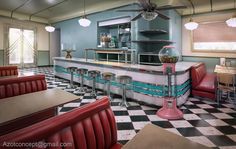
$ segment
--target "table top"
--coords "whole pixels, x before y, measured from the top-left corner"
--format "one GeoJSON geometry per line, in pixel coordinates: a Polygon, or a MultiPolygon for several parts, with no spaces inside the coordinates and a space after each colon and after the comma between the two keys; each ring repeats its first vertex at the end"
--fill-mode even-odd
{"type": "Polygon", "coordinates": [[[38,112],[51,108],[67,103],[80,98],[80,97],[65,91],[58,89],[48,89],[46,90],[17,96],[1,99],[0,100],[0,124],[6,122],[25,116],[38,112]]]}
{"type": "Polygon", "coordinates": [[[217,65],[216,64],[214,72],[217,73],[223,73],[236,74],[236,67],[230,67],[217,65]]]}
{"type": "Polygon", "coordinates": [[[135,137],[123,146],[122,149],[168,149],[185,149],[183,148],[192,149],[211,149],[207,147],[198,143],[188,140],[188,139],[168,131],[162,128],[152,124],[148,124],[135,135],[135,137]]]}

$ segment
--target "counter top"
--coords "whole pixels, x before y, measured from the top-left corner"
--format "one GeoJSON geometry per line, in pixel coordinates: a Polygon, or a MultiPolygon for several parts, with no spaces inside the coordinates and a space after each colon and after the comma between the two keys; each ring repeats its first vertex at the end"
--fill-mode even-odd
{"type": "Polygon", "coordinates": [[[104,51],[102,50],[107,51],[136,51],[136,49],[129,49],[115,48],[87,48],[89,49],[84,49],[87,50],[100,51],[104,51]]]}
{"type": "MultiPolygon", "coordinates": [[[[88,59],[86,62],[86,59],[82,58],[77,58],[67,59],[63,57],[54,57],[54,60],[58,60],[72,62],[76,62],[85,63],[93,65],[102,65],[105,67],[113,67],[130,70],[131,71],[142,71],[154,73],[162,73],[163,71],[163,70],[162,66],[156,66],[144,65],[136,64],[122,63],[116,62],[100,61],[96,61],[92,59],[88,59]]],[[[198,64],[195,62],[179,62],[177,63],[176,64],[176,72],[178,73],[185,72],[190,69],[192,65],[198,64]]]]}

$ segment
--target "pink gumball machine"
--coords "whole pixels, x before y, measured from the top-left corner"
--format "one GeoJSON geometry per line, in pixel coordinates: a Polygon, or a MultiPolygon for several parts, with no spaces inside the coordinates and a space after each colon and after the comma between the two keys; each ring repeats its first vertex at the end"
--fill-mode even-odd
{"type": "Polygon", "coordinates": [[[160,50],[159,54],[159,58],[162,63],[163,63],[163,74],[167,76],[167,89],[164,85],[163,93],[164,97],[163,98],[163,107],[157,111],[157,115],[162,118],[167,119],[179,119],[183,118],[183,113],[177,107],[177,98],[176,81],[175,70],[175,66],[179,58],[179,53],[173,46],[167,45],[169,46],[165,46],[160,50]]]}

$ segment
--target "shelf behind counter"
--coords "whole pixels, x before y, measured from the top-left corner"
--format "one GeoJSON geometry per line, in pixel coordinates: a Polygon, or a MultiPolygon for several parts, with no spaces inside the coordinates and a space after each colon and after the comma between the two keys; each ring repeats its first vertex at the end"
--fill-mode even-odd
{"type": "Polygon", "coordinates": [[[122,49],[112,48],[87,48],[89,49],[85,49],[85,58],[87,62],[88,60],[88,51],[94,51],[94,55],[93,57],[94,61],[98,61],[99,60],[98,55],[101,54],[106,54],[106,56],[105,60],[108,61],[109,61],[109,54],[116,54],[117,56],[117,60],[115,61],[119,62],[123,62],[127,63],[129,62],[133,64],[135,63],[135,54],[136,50],[134,49],[124,49],[120,48],[122,49]],[[120,56],[123,55],[124,55],[124,60],[121,60],[120,56]],[[128,55],[130,55],[130,62],[128,59],[128,55]]]}

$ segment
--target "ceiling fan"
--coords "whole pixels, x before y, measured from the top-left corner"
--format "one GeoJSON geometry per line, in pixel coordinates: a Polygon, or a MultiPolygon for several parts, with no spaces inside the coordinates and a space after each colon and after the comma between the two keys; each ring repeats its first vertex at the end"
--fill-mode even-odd
{"type": "Polygon", "coordinates": [[[138,0],[140,5],[141,9],[137,9],[123,10],[118,10],[116,11],[123,12],[141,12],[138,15],[131,19],[131,21],[134,21],[142,17],[146,20],[149,21],[153,20],[154,19],[158,16],[163,19],[167,20],[171,19],[170,18],[159,11],[163,10],[178,9],[188,8],[186,6],[180,5],[178,6],[166,5],[158,7],[155,3],[153,3],[149,0],[138,0]]]}

